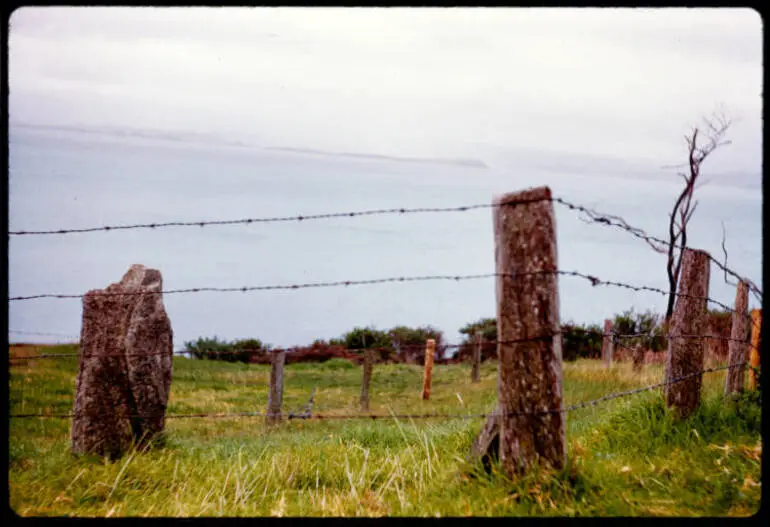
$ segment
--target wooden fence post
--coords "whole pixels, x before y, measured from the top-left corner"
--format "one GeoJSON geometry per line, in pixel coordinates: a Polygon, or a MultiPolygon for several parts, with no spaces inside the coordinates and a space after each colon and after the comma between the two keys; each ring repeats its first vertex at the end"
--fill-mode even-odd
{"type": "Polygon", "coordinates": [[[471,382],[476,383],[480,382],[480,365],[481,357],[482,337],[481,333],[476,333],[473,351],[472,360],[471,382]]]}
{"type": "Polygon", "coordinates": [[[699,406],[702,380],[702,373],[704,358],[704,347],[703,338],[695,338],[703,335],[706,328],[707,298],[709,285],[710,258],[707,252],[700,250],[685,249],[682,256],[683,260],[674,312],[671,318],[666,364],[666,383],[690,375],[686,380],[666,385],[666,403],[669,408],[674,407],[679,418],[686,418],[699,406]]]}
{"type": "Polygon", "coordinates": [[[497,325],[499,369],[498,391],[499,401],[499,457],[504,472],[510,477],[527,470],[540,460],[556,468],[563,468],[566,456],[565,423],[562,407],[562,349],[558,308],[556,231],[551,192],[547,186],[496,197],[493,204],[496,271],[497,325]]]}
{"type": "Polygon", "coordinates": [[[614,352],[614,338],[613,323],[611,319],[605,319],[604,324],[602,347],[602,358],[605,368],[610,368],[612,364],[614,352]]]}
{"type": "Polygon", "coordinates": [[[369,389],[372,372],[373,356],[373,350],[369,349],[364,349],[363,374],[360,396],[360,411],[364,412],[369,411],[369,389]]]}
{"type": "Polygon", "coordinates": [[[268,425],[273,425],[281,422],[282,416],[283,370],[285,359],[285,350],[279,350],[271,352],[271,367],[268,406],[266,421],[268,425]]]}
{"type": "Polygon", "coordinates": [[[748,283],[740,281],[737,287],[734,311],[732,315],[732,323],[730,339],[728,346],[729,368],[725,383],[725,395],[743,391],[745,382],[746,362],[748,358],[748,345],[747,341],[749,323],[748,314],[748,283]]]}
{"type": "Polygon", "coordinates": [[[645,351],[641,343],[637,342],[634,346],[632,350],[632,368],[634,372],[641,372],[643,367],[644,361],[645,351]]]}
{"type": "Polygon", "coordinates": [[[757,388],[757,372],[754,370],[760,368],[760,363],[759,344],[762,320],[762,309],[753,309],[751,312],[751,343],[750,362],[751,368],[749,378],[749,386],[752,390],[757,388]]]}
{"type": "Polygon", "coordinates": [[[422,393],[422,400],[428,400],[430,396],[432,368],[433,367],[435,348],[435,339],[427,339],[426,345],[424,365],[424,373],[422,393]]]}

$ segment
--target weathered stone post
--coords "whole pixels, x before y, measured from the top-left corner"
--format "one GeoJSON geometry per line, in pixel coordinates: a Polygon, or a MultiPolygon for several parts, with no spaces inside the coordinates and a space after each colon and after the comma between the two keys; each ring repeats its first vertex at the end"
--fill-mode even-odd
{"type": "Polygon", "coordinates": [[[558,308],[556,230],[550,189],[546,186],[497,197],[494,201],[495,258],[496,262],[497,331],[499,368],[498,391],[499,400],[498,415],[490,417],[479,438],[489,445],[493,444],[494,420],[499,419],[499,458],[505,473],[510,477],[527,470],[540,460],[556,468],[563,467],[566,456],[565,423],[562,411],[562,356],[558,308]]]}
{"type": "Polygon", "coordinates": [[[434,360],[435,348],[435,339],[427,339],[426,346],[424,364],[424,373],[422,393],[422,399],[427,401],[430,397],[431,385],[432,369],[434,360]]]}
{"type": "Polygon", "coordinates": [[[749,388],[753,390],[757,388],[757,381],[758,375],[756,370],[760,368],[760,362],[759,345],[762,320],[762,309],[753,309],[751,312],[751,346],[750,361],[751,369],[749,379],[749,388]]]}
{"type": "Polygon", "coordinates": [[[270,426],[280,423],[282,419],[283,372],[285,361],[285,350],[274,350],[271,354],[271,365],[270,382],[268,400],[268,406],[266,420],[267,425],[270,426]]]}
{"type": "Polygon", "coordinates": [[[610,368],[612,364],[614,352],[614,338],[613,323],[611,319],[605,319],[602,344],[602,358],[605,368],[610,368]]]}
{"type": "Polygon", "coordinates": [[[703,338],[695,338],[703,335],[706,328],[707,301],[709,282],[709,256],[706,251],[685,249],[679,284],[679,290],[673,314],[671,318],[666,364],[666,382],[689,375],[688,379],[672,384],[666,385],[666,400],[668,408],[675,407],[678,418],[686,418],[699,406],[702,375],[697,373],[703,370],[704,348],[703,338]]]}
{"type": "Polygon", "coordinates": [[[132,443],[140,447],[161,435],[164,429],[165,416],[172,376],[172,329],[162,301],[162,279],[160,271],[133,264],[119,282],[112,284],[105,289],[88,291],[84,297],[79,362],[71,432],[72,452],[76,454],[94,454],[114,459],[120,457],[132,443]]]}
{"type": "Polygon", "coordinates": [[[747,341],[749,325],[748,310],[748,283],[740,281],[737,287],[734,311],[732,315],[731,338],[728,344],[729,368],[725,384],[725,395],[743,391],[745,382],[746,363],[748,359],[749,346],[747,341]]]}
{"type": "Polygon", "coordinates": [[[482,335],[478,331],[475,335],[475,340],[474,344],[472,361],[471,382],[476,383],[480,382],[480,369],[482,341],[482,335]]]}
{"type": "Polygon", "coordinates": [[[364,412],[369,411],[369,388],[372,374],[373,354],[373,350],[369,349],[364,349],[364,360],[362,368],[363,374],[360,396],[360,411],[364,412]]]}

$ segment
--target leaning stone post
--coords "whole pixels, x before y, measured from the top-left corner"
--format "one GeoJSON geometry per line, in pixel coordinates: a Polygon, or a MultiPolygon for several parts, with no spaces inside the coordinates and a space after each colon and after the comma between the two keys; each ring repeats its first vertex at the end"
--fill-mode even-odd
{"type": "Polygon", "coordinates": [[[160,271],[133,264],[119,283],[112,284],[104,290],[91,290],[84,297],[79,364],[71,430],[72,452],[76,454],[94,454],[114,459],[122,455],[131,444],[143,445],[163,432],[172,375],[172,329],[162,301],[162,280],[160,271]]]}

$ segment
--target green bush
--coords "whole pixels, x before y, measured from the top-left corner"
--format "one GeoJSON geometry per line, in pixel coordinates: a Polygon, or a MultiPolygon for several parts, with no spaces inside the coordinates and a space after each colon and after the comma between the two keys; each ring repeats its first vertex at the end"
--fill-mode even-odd
{"type": "Polygon", "coordinates": [[[267,353],[271,347],[265,345],[258,339],[246,339],[238,340],[232,343],[222,340],[215,336],[208,338],[199,338],[195,341],[191,341],[185,342],[183,351],[199,359],[218,360],[229,362],[241,362],[248,363],[252,356],[256,356],[267,353]]]}
{"type": "Polygon", "coordinates": [[[370,327],[363,328],[359,327],[355,327],[354,329],[348,332],[341,337],[344,347],[351,350],[363,350],[369,348],[384,348],[377,351],[377,356],[378,360],[386,360],[396,353],[390,338],[386,332],[370,327]]]}
{"type": "Polygon", "coordinates": [[[600,358],[603,336],[601,328],[597,325],[584,326],[569,322],[561,325],[562,337],[562,357],[564,361],[574,361],[580,358],[600,358]]]}
{"type": "Polygon", "coordinates": [[[631,348],[637,344],[641,344],[645,348],[658,352],[666,349],[667,345],[663,325],[663,317],[649,310],[643,313],[636,313],[632,308],[614,317],[613,330],[616,335],[626,335],[643,333],[650,336],[645,336],[629,338],[620,337],[620,344],[627,348],[631,348]]]}
{"type": "Polygon", "coordinates": [[[425,350],[425,346],[428,339],[434,339],[436,344],[435,357],[438,360],[444,359],[446,348],[443,338],[443,332],[432,327],[428,326],[413,328],[405,326],[397,326],[387,331],[387,334],[395,350],[397,361],[402,362],[424,364],[425,350]]]}

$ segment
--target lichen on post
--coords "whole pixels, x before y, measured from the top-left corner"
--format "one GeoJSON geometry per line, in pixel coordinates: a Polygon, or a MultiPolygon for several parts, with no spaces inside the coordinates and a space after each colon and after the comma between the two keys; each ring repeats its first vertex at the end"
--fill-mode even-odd
{"type": "Polygon", "coordinates": [[[494,201],[494,218],[496,281],[499,376],[498,384],[500,431],[500,460],[506,474],[511,477],[526,470],[540,460],[556,468],[564,466],[566,454],[565,423],[562,408],[562,357],[559,315],[558,311],[556,229],[550,190],[547,186],[499,196],[494,201]]]}
{"type": "Polygon", "coordinates": [[[73,454],[94,454],[114,459],[120,457],[132,445],[143,446],[161,437],[165,423],[165,416],[172,376],[172,329],[162,301],[162,279],[160,271],[137,264],[130,267],[119,283],[112,284],[105,289],[88,291],[83,298],[83,313],[78,371],[71,429],[72,450],[73,454]]]}

